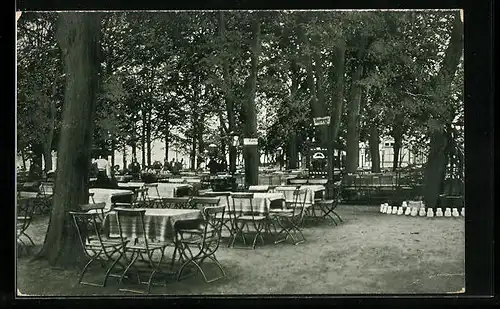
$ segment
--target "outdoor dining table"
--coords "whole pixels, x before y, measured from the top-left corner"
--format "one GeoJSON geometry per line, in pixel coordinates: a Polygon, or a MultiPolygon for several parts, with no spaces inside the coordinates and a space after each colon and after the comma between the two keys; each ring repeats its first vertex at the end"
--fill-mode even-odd
{"type": "MultiPolygon", "coordinates": [[[[174,229],[174,224],[178,221],[200,219],[202,218],[201,210],[195,209],[166,209],[148,208],[143,210],[145,210],[144,223],[145,229],[148,239],[159,241],[174,241],[175,234],[174,229]]],[[[137,218],[124,217],[121,222],[123,235],[128,238],[138,238],[143,236],[141,231],[140,224],[137,218]]],[[[111,237],[119,237],[119,232],[116,211],[111,211],[106,216],[104,220],[104,231],[111,237]]]]}
{"type": "Polygon", "coordinates": [[[309,189],[311,192],[312,197],[311,197],[313,202],[315,199],[319,199],[323,197],[325,190],[326,192],[326,187],[323,185],[319,185],[307,184],[309,185],[304,185],[300,186],[300,189],[309,189]]]}
{"type": "MultiPolygon", "coordinates": [[[[252,204],[253,211],[263,214],[268,214],[272,206],[280,207],[284,207],[285,196],[281,193],[263,193],[257,192],[253,193],[252,204]]],[[[222,205],[226,206],[226,211],[230,211],[229,204],[232,209],[233,205],[233,198],[230,196],[226,197],[223,192],[207,192],[204,196],[220,196],[219,206],[223,206],[222,205]]],[[[250,202],[246,200],[242,200],[234,205],[236,211],[248,212],[251,210],[250,206],[250,202]]]]}
{"type": "Polygon", "coordinates": [[[134,193],[134,192],[130,190],[116,189],[94,188],[89,189],[89,193],[93,193],[93,199],[95,203],[100,203],[104,202],[105,206],[104,210],[107,211],[111,210],[113,202],[116,202],[116,197],[122,197],[126,198],[130,197],[130,202],[134,193]]]}
{"type": "MultiPolygon", "coordinates": [[[[313,206],[315,199],[318,195],[319,192],[324,192],[326,188],[320,185],[302,185],[299,189],[307,189],[305,199],[305,203],[306,207],[313,206]]],[[[297,187],[278,187],[274,190],[277,192],[281,192],[284,194],[286,202],[292,203],[296,201],[295,200],[293,194],[297,187]]],[[[302,193],[299,197],[299,201],[303,201],[304,197],[302,193]]]]}
{"type": "Polygon", "coordinates": [[[120,187],[135,188],[140,188],[144,187],[145,183],[143,182],[127,182],[125,183],[118,183],[119,188],[120,187]]]}
{"type": "Polygon", "coordinates": [[[178,193],[180,190],[192,188],[192,185],[184,183],[175,183],[163,182],[159,182],[157,187],[149,187],[148,190],[148,196],[151,198],[159,197],[162,198],[170,198],[175,197],[179,194],[178,193]]]}

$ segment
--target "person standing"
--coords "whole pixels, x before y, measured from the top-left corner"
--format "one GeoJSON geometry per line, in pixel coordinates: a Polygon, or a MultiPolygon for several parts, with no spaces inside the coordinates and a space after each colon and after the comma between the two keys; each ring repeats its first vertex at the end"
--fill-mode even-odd
{"type": "Polygon", "coordinates": [[[97,185],[99,186],[108,187],[111,182],[112,175],[111,172],[111,167],[109,163],[104,157],[103,155],[100,155],[98,160],[97,158],[96,162],[98,171],[97,178],[97,185]]]}

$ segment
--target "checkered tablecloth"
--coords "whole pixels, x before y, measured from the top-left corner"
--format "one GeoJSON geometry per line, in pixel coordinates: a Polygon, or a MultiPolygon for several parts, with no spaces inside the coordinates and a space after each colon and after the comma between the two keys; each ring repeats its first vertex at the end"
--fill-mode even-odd
{"type": "Polygon", "coordinates": [[[220,196],[219,205],[223,205],[226,206],[226,211],[229,211],[228,202],[229,202],[232,209],[233,201],[235,202],[235,211],[247,212],[251,211],[252,208],[254,212],[258,212],[262,214],[268,214],[272,203],[277,206],[284,207],[284,195],[280,193],[253,193],[252,205],[251,209],[250,201],[247,199],[237,199],[235,200],[230,196],[226,198],[226,196],[220,196]]]}
{"type": "Polygon", "coordinates": [[[169,198],[176,197],[177,190],[183,188],[192,188],[192,186],[188,184],[172,183],[166,183],[160,182],[159,184],[158,182],[158,187],[149,187],[148,190],[148,196],[151,198],[158,197],[159,193],[159,197],[165,197],[169,198]]]}
{"type": "Polygon", "coordinates": [[[111,209],[112,203],[112,198],[118,196],[131,196],[135,193],[134,192],[130,190],[115,189],[95,188],[91,188],[90,190],[89,188],[89,193],[94,193],[93,199],[95,203],[99,203],[104,202],[105,204],[105,211],[109,211],[111,209]]]}
{"type": "MultiPolygon", "coordinates": [[[[198,219],[202,218],[201,211],[194,209],[145,209],[144,225],[146,234],[148,239],[158,241],[173,241],[175,236],[173,227],[176,221],[198,219]]],[[[123,235],[128,238],[136,238],[143,237],[139,218],[129,218],[125,217],[121,220],[123,235]]],[[[104,222],[104,227],[105,233],[112,237],[119,237],[118,221],[116,212],[112,211],[106,215],[104,222]]]]}
{"type": "MultiPolygon", "coordinates": [[[[298,200],[301,203],[304,199],[304,193],[305,195],[305,203],[306,207],[310,207],[314,204],[315,198],[316,193],[325,191],[325,186],[315,185],[304,185],[299,188],[306,190],[305,192],[300,194],[298,200]]],[[[274,190],[283,194],[287,203],[294,203],[295,199],[293,193],[296,189],[293,187],[278,187],[274,190]]]]}

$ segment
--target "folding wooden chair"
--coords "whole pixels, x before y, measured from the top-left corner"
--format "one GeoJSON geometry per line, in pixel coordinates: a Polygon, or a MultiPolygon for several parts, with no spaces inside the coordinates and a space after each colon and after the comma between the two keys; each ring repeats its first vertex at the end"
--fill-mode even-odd
{"type": "Polygon", "coordinates": [[[341,221],[339,222],[343,222],[342,218],[341,218],[335,210],[341,200],[341,194],[342,190],[341,186],[337,186],[339,187],[334,188],[334,193],[332,197],[328,199],[322,200],[315,202],[315,203],[314,207],[318,207],[322,213],[322,217],[331,219],[335,224],[336,225],[338,224],[337,223],[335,219],[332,215],[334,215],[341,221]]]}
{"type": "Polygon", "coordinates": [[[17,198],[17,210],[16,235],[17,243],[29,253],[29,248],[35,245],[31,238],[26,232],[32,222],[33,216],[35,209],[35,205],[36,199],[32,198],[17,198]],[[30,247],[22,239],[25,238],[30,242],[30,247]]]}
{"type": "Polygon", "coordinates": [[[83,249],[85,254],[89,260],[81,271],[78,282],[80,284],[104,287],[112,271],[116,265],[120,265],[124,269],[124,265],[119,262],[123,254],[122,248],[124,244],[115,240],[107,239],[105,237],[102,233],[102,226],[99,220],[99,212],[68,212],[72,217],[83,249]],[[105,271],[105,275],[102,283],[87,282],[83,281],[83,278],[90,265],[95,262],[99,262],[105,271]]]}
{"type": "Polygon", "coordinates": [[[306,210],[306,202],[307,194],[309,190],[307,189],[296,188],[293,192],[293,199],[285,202],[286,208],[281,211],[274,211],[270,213],[271,217],[281,229],[277,235],[285,234],[284,238],[275,240],[275,244],[279,243],[291,238],[296,245],[305,241],[305,238],[301,230],[301,226],[303,221],[306,210]]]}
{"type": "MultiPolygon", "coordinates": [[[[173,245],[168,242],[157,242],[150,240],[146,232],[145,220],[144,219],[146,210],[142,209],[135,209],[115,208],[119,232],[123,250],[123,258],[127,265],[118,282],[123,283],[123,278],[127,275],[129,271],[134,271],[136,275],[138,284],[147,284],[147,289],[146,293],[149,294],[153,283],[153,278],[158,274],[168,275],[172,274],[161,269],[164,256],[165,247],[173,245]],[[148,281],[141,281],[141,273],[150,273],[148,281]],[[156,258],[159,253],[160,257],[156,258]]],[[[143,291],[128,289],[119,289],[122,291],[127,291],[139,293],[145,293],[143,291]]]]}
{"type": "Polygon", "coordinates": [[[237,237],[240,235],[244,245],[246,245],[246,239],[245,235],[248,234],[255,233],[252,245],[252,249],[255,249],[257,237],[261,239],[262,244],[264,244],[262,233],[266,226],[267,215],[258,212],[254,210],[253,201],[253,193],[231,193],[232,203],[230,206],[230,210],[233,214],[233,236],[231,245],[234,249],[234,243],[237,237]],[[249,230],[252,226],[253,231],[249,230]]]}
{"type": "Polygon", "coordinates": [[[143,186],[148,189],[146,193],[149,206],[147,207],[154,208],[160,208],[161,199],[158,188],[158,183],[148,183],[143,186]]]}
{"type": "Polygon", "coordinates": [[[136,188],[132,197],[132,201],[130,203],[122,202],[116,202],[114,203],[114,207],[130,208],[147,208],[151,205],[147,194],[148,190],[148,188],[136,188]]]}
{"type": "Polygon", "coordinates": [[[191,202],[189,197],[172,197],[168,198],[162,198],[158,200],[158,204],[159,208],[181,209],[188,209],[192,208],[191,202]]]}
{"type": "MultiPolygon", "coordinates": [[[[225,206],[204,206],[202,211],[204,219],[201,220],[177,221],[174,226],[176,233],[176,246],[179,250],[184,262],[181,266],[178,271],[177,279],[180,280],[185,267],[191,264],[195,266],[201,273],[206,283],[214,282],[225,277],[225,273],[215,254],[219,247],[220,243],[222,226],[224,221],[225,206]],[[202,267],[203,263],[207,258],[215,263],[219,269],[222,275],[209,280],[206,275],[202,267]],[[193,253],[194,249],[198,252],[193,253]]],[[[204,200],[203,205],[214,205],[216,200],[212,198],[213,201],[204,200]]],[[[202,205],[201,201],[198,205],[202,205]]]]}

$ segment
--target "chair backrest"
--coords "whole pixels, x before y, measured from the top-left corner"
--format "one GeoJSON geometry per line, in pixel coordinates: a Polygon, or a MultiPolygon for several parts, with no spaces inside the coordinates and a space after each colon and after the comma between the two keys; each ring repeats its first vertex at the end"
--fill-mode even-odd
{"type": "Polygon", "coordinates": [[[23,220],[18,223],[21,223],[22,227],[20,226],[22,230],[25,230],[29,225],[33,216],[34,210],[35,210],[36,198],[18,198],[17,201],[17,217],[23,217],[23,220]]]}
{"type": "Polygon", "coordinates": [[[104,212],[105,206],[106,204],[103,202],[99,203],[97,203],[83,204],[79,205],[80,210],[83,212],[91,213],[95,213],[98,214],[98,221],[103,222],[105,214],[104,216],[104,212]]]}
{"type": "Polygon", "coordinates": [[[148,196],[151,197],[151,196],[158,197],[160,196],[158,188],[158,183],[148,183],[144,185],[148,190],[148,196]]]}
{"type": "Polygon", "coordinates": [[[306,206],[306,202],[309,191],[309,189],[305,188],[297,188],[293,193],[293,202],[289,203],[286,203],[286,206],[293,209],[293,212],[294,218],[295,216],[300,224],[303,220],[305,213],[306,206]]]}
{"type": "Polygon", "coordinates": [[[117,207],[115,208],[118,226],[119,233],[121,241],[124,246],[128,240],[132,240],[136,243],[140,243],[145,245],[146,248],[149,252],[149,244],[148,237],[146,233],[144,218],[146,210],[140,209],[130,209],[117,207]]]}
{"type": "Polygon", "coordinates": [[[89,202],[92,201],[92,203],[95,203],[94,197],[95,193],[94,192],[90,192],[88,193],[89,201],[89,202]]]}
{"type": "Polygon", "coordinates": [[[49,196],[53,195],[54,191],[54,183],[50,182],[42,182],[40,186],[40,193],[45,196],[49,196]]]}
{"type": "Polygon", "coordinates": [[[182,209],[186,209],[190,208],[190,198],[188,197],[174,197],[170,198],[162,198],[161,208],[182,209]]]}
{"type": "Polygon", "coordinates": [[[205,222],[203,234],[203,242],[202,246],[209,251],[208,254],[215,252],[219,246],[220,242],[223,223],[225,212],[225,206],[208,206],[204,207],[202,211],[205,222]]]}
{"type": "Polygon", "coordinates": [[[254,214],[253,203],[253,201],[254,193],[249,193],[247,192],[243,193],[231,193],[232,201],[231,205],[229,205],[230,211],[232,213],[236,215],[243,214],[254,214]]]}
{"type": "Polygon", "coordinates": [[[87,255],[91,255],[100,246],[102,250],[105,250],[102,239],[101,230],[102,225],[100,224],[99,215],[98,213],[86,212],[69,212],[73,219],[74,224],[76,228],[82,247],[87,255]]]}
{"type": "Polygon", "coordinates": [[[294,201],[294,197],[293,192],[298,189],[300,188],[300,186],[292,185],[294,186],[288,185],[290,186],[281,186],[276,188],[274,192],[281,193],[285,196],[285,202],[289,203],[294,201]]]}
{"type": "MultiPolygon", "coordinates": [[[[135,196],[135,202],[139,204],[138,206],[141,207],[141,203],[142,204],[149,202],[148,188],[142,187],[143,188],[138,188],[134,190],[135,196]]],[[[142,206],[144,206],[143,204],[142,206]]]]}
{"type": "Polygon", "coordinates": [[[192,197],[191,202],[192,208],[196,208],[202,211],[203,215],[204,213],[204,208],[209,207],[214,207],[218,206],[220,201],[220,197],[192,197]]]}

